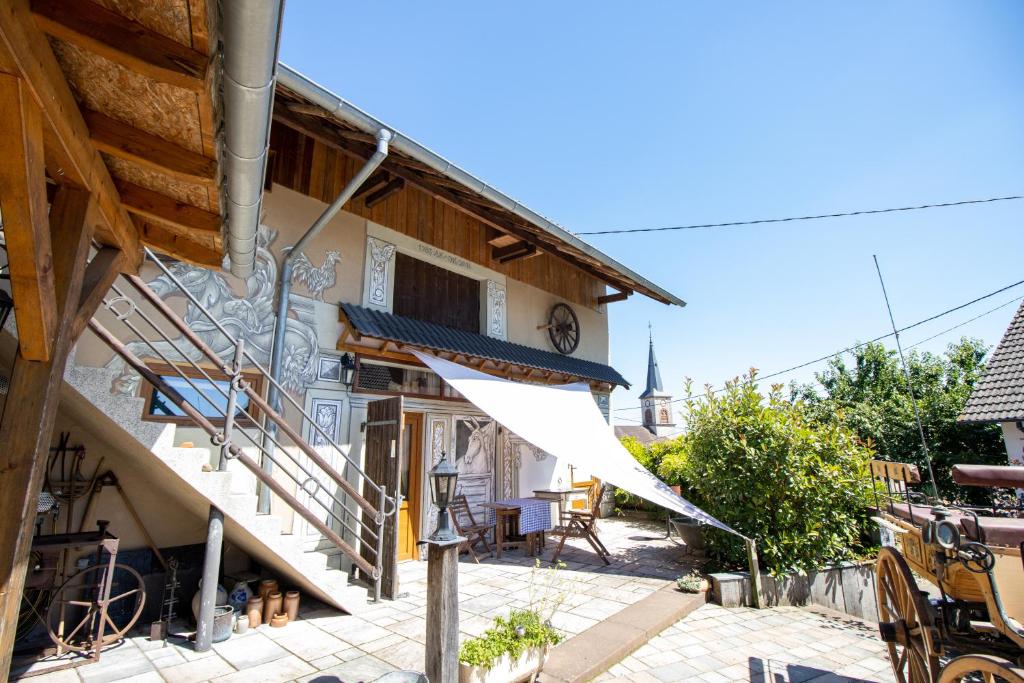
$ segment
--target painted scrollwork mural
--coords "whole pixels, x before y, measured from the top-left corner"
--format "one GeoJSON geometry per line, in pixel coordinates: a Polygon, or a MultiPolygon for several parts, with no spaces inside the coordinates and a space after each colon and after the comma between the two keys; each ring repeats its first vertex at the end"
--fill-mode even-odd
{"type": "Polygon", "coordinates": [[[396,250],[396,246],[368,236],[369,253],[371,262],[370,266],[368,302],[374,306],[388,307],[388,269],[396,250]]]}
{"type": "Polygon", "coordinates": [[[487,280],[487,334],[492,337],[504,340],[507,335],[506,310],[506,289],[498,283],[492,280],[487,280]]]}
{"type": "MultiPolygon", "coordinates": [[[[187,303],[183,318],[189,329],[226,362],[230,362],[235,348],[210,319],[214,319],[234,337],[244,339],[246,350],[265,368],[269,365],[275,322],[274,299],[279,267],[269,247],[277,237],[277,230],[261,224],[257,234],[256,263],[252,273],[245,281],[246,294],[236,296],[222,272],[179,262],[169,265],[168,270],[209,314],[209,318],[191,299],[187,303]]],[[[299,393],[316,379],[319,350],[313,305],[307,300],[293,296],[289,303],[291,315],[287,319],[282,367],[282,385],[290,392],[299,393]]],[[[171,362],[199,362],[202,353],[181,336],[169,342],[156,341],[153,346],[171,362]],[[174,346],[184,350],[180,354],[174,346]]],[[[119,369],[122,373],[114,382],[114,393],[135,395],[140,378],[116,356],[106,366],[119,369]]],[[[164,273],[146,283],[157,295],[166,300],[184,296],[176,284],[164,273]]],[[[326,282],[333,281],[337,259],[328,258],[320,269],[327,267],[333,272],[330,277],[323,270],[321,279],[314,280],[310,273],[304,283],[315,295],[317,287],[327,288],[326,282]]],[[[135,341],[127,345],[130,352],[144,359],[159,358],[146,343],[135,341]]]]}

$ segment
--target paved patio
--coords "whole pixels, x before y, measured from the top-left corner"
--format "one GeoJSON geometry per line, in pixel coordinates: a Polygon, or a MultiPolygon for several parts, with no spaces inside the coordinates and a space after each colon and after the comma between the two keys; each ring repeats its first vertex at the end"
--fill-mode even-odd
{"type": "Polygon", "coordinates": [[[895,680],[875,626],[847,616],[810,608],[783,607],[761,610],[746,608],[725,609],[709,603],[668,628],[596,680],[605,682],[626,681],[633,683],[671,683],[676,681],[774,683],[841,683],[870,682],[889,683],[895,680]]]}
{"type": "MultiPolygon", "coordinates": [[[[317,605],[304,605],[300,620],[279,630],[264,626],[214,646],[212,652],[195,653],[188,642],[151,643],[141,632],[117,647],[105,650],[99,663],[38,675],[26,680],[42,683],[101,683],[124,680],[181,683],[201,681],[316,681],[320,682],[372,680],[395,669],[423,670],[426,620],[426,562],[408,562],[400,565],[400,598],[382,602],[356,617],[317,605]]],[[[582,539],[569,540],[561,558],[566,566],[560,572],[560,585],[567,595],[561,611],[552,620],[569,638],[645,597],[691,569],[692,563],[682,546],[664,538],[664,525],[628,518],[602,520],[599,527],[602,540],[612,554],[612,564],[605,567],[582,539]]],[[[507,614],[510,609],[526,606],[535,560],[518,552],[504,553],[501,560],[482,557],[479,565],[464,554],[459,572],[460,626],[463,639],[482,633],[497,615],[507,614]]],[[[542,558],[549,559],[553,550],[550,544],[542,558]]],[[[36,671],[48,663],[44,662],[33,666],[36,671]]]]}

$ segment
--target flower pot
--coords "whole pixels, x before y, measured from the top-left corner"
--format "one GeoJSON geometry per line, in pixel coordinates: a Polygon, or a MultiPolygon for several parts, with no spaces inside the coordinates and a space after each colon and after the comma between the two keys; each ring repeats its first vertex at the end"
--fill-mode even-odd
{"type": "Polygon", "coordinates": [[[271,623],[272,618],[276,615],[282,613],[282,608],[283,598],[281,592],[274,592],[267,595],[264,601],[263,612],[263,623],[271,623]]]}
{"type": "Polygon", "coordinates": [[[264,579],[260,581],[258,591],[259,596],[266,602],[267,595],[273,592],[277,592],[279,589],[278,582],[274,579],[264,579]]]}
{"type": "Polygon", "coordinates": [[[252,596],[247,602],[247,606],[246,610],[250,627],[255,628],[259,626],[262,622],[264,599],[258,596],[252,596]]]}
{"type": "Polygon", "coordinates": [[[286,626],[289,622],[288,615],[284,613],[280,613],[272,616],[269,622],[272,628],[278,628],[286,626]]]}
{"type": "Polygon", "coordinates": [[[293,622],[297,620],[299,608],[300,595],[298,591],[289,591],[284,594],[283,605],[283,611],[287,614],[289,622],[293,622]]]}
{"type": "Polygon", "coordinates": [[[542,668],[548,656],[548,648],[535,647],[524,650],[519,657],[513,659],[510,654],[505,653],[489,667],[477,666],[471,666],[460,662],[459,675],[459,683],[513,683],[532,679],[542,668]]]}

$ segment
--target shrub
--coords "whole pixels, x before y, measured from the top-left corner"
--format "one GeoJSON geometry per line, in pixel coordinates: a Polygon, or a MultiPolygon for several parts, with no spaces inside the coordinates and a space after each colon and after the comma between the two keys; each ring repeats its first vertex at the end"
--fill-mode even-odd
{"type": "MultiPolygon", "coordinates": [[[[670,456],[676,463],[682,458],[686,447],[683,436],[646,445],[642,444],[634,438],[626,436],[620,439],[621,443],[641,465],[651,472],[657,474],[664,481],[670,485],[680,485],[684,483],[681,473],[676,466],[667,470],[663,469],[663,464],[670,456]]],[[[615,494],[617,506],[621,507],[661,512],[661,508],[622,489],[616,489],[615,494]]]]}
{"type": "MultiPolygon", "coordinates": [[[[687,417],[688,432],[683,448],[664,457],[660,471],[677,473],[684,479],[693,502],[738,531],[757,540],[762,567],[774,574],[812,569],[854,556],[867,525],[867,509],[871,500],[871,485],[867,471],[872,452],[840,421],[816,422],[807,417],[804,403],[787,401],[781,396],[782,385],[773,385],[766,397],[759,392],[753,369],[750,375],[727,383],[723,394],[708,392],[702,400],[692,402],[687,417]]],[[[731,534],[710,533],[707,540],[711,555],[740,567],[746,562],[743,544],[731,534]]]]}

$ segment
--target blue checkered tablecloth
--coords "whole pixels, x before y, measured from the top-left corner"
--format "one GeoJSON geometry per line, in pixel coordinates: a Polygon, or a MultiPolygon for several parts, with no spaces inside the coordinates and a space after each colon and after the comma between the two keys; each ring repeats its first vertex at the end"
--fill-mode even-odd
{"type": "MultiPolygon", "coordinates": [[[[495,503],[512,507],[520,508],[519,521],[519,533],[524,534],[534,532],[547,531],[552,528],[551,517],[551,501],[532,498],[519,498],[515,499],[496,500],[495,503]]],[[[493,525],[496,521],[495,509],[487,508],[488,525],[493,525]]]]}

